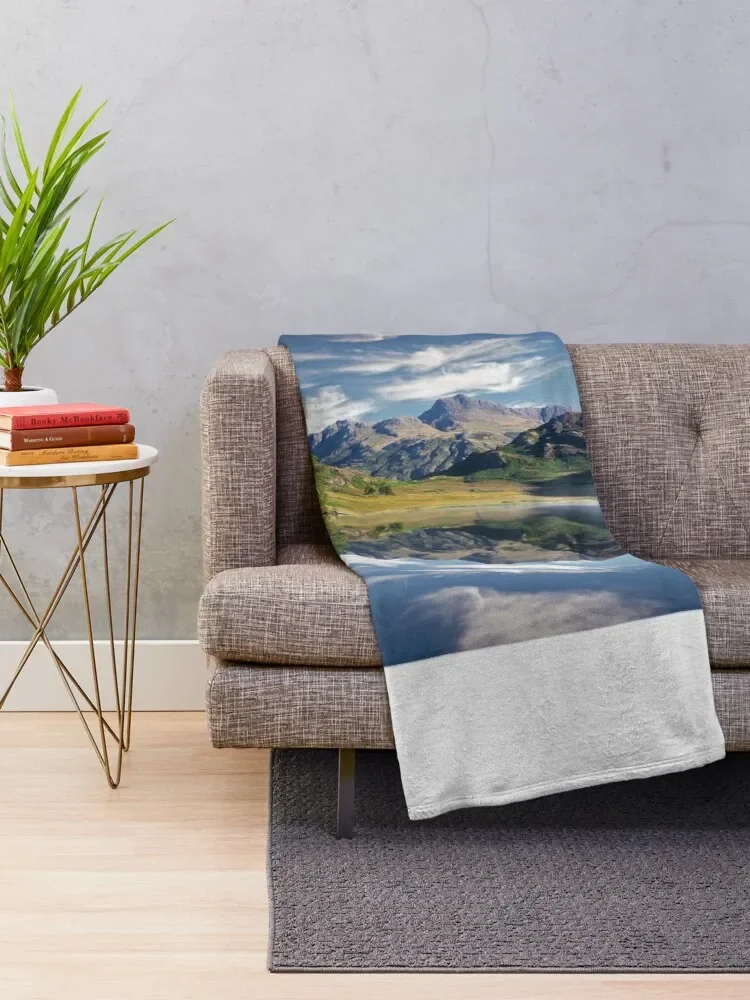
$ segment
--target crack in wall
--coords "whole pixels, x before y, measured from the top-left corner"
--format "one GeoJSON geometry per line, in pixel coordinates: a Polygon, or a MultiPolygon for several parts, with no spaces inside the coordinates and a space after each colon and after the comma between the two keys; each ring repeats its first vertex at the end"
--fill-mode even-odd
{"type": "Polygon", "coordinates": [[[632,252],[633,262],[622,279],[610,290],[594,297],[599,298],[609,298],[617,294],[635,275],[641,265],[641,255],[646,246],[657,236],[669,229],[674,228],[730,227],[750,228],[750,221],[744,220],[671,220],[663,223],[653,229],[640,241],[632,252]]]}
{"type": "MultiPolygon", "coordinates": [[[[642,254],[647,245],[660,234],[670,229],[677,228],[699,228],[722,227],[750,228],[750,220],[738,220],[707,219],[703,220],[670,220],[658,225],[639,241],[630,254],[632,261],[625,274],[613,287],[598,294],[594,292],[583,295],[568,296],[563,300],[556,300],[548,304],[547,310],[553,310],[564,303],[569,305],[581,302],[608,300],[618,294],[635,276],[642,265],[642,254]]],[[[598,323],[585,327],[586,330],[608,325],[603,323],[598,323]]],[[[693,280],[695,280],[709,268],[707,267],[693,280]]]]}

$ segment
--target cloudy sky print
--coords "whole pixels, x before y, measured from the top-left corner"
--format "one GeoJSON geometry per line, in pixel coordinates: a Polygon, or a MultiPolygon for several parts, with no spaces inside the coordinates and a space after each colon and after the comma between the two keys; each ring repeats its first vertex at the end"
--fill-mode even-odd
{"type": "Polygon", "coordinates": [[[473,334],[452,336],[286,335],[280,341],[292,354],[301,389],[318,492],[330,538],[343,560],[367,581],[376,630],[386,666],[461,651],[586,630],[700,607],[696,587],[680,573],[624,554],[606,528],[595,494],[574,374],[564,344],[551,332],[522,335],[473,334]]]}
{"type": "Polygon", "coordinates": [[[574,380],[563,386],[558,376],[570,362],[560,352],[560,342],[554,334],[540,333],[517,338],[486,334],[429,337],[420,335],[394,336],[367,334],[335,337],[308,335],[283,337],[280,341],[292,351],[302,391],[309,431],[314,433],[339,420],[379,421],[394,416],[417,416],[429,401],[464,393],[511,406],[538,404],[558,391],[567,395],[558,401],[579,409],[578,396],[574,380]]]}

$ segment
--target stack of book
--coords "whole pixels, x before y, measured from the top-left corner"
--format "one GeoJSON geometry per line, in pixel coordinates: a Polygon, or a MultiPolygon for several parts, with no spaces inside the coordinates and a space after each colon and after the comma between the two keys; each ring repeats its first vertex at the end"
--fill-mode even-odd
{"type": "Polygon", "coordinates": [[[135,432],[128,409],[89,403],[82,403],[11,407],[3,409],[0,397],[0,466],[25,466],[134,459],[138,457],[138,446],[134,444],[135,432]]]}

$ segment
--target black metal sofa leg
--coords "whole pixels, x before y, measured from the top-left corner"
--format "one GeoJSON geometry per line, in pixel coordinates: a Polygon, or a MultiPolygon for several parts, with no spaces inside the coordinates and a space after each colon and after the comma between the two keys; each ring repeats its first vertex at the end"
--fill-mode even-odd
{"type": "Polygon", "coordinates": [[[355,777],[356,749],[338,749],[338,787],[337,810],[337,838],[349,839],[353,837],[354,814],[355,777]]]}

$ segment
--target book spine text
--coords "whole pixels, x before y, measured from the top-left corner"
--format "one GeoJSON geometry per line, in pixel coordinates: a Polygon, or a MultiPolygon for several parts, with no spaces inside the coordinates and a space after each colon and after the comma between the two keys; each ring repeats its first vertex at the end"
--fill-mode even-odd
{"type": "Polygon", "coordinates": [[[84,462],[111,461],[134,459],[138,457],[138,447],[134,444],[122,444],[85,447],[50,448],[20,451],[5,451],[0,454],[0,464],[7,466],[21,466],[84,462]]]}

